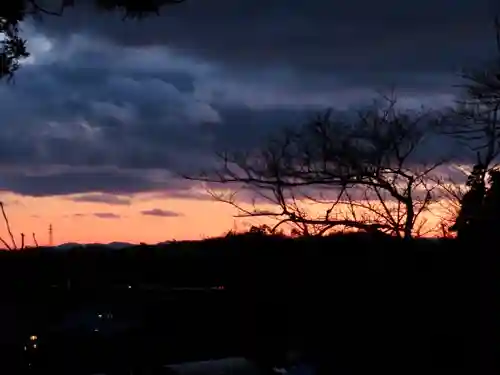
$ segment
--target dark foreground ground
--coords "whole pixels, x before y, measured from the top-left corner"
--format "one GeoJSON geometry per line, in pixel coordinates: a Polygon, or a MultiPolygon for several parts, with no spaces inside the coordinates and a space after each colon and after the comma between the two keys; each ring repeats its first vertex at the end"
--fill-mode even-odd
{"type": "Polygon", "coordinates": [[[92,366],[101,361],[113,362],[118,367],[137,366],[146,363],[166,364],[233,356],[245,357],[261,368],[269,368],[280,363],[286,349],[298,349],[325,374],[353,374],[379,372],[386,374],[486,374],[478,354],[485,342],[482,332],[489,316],[482,311],[479,262],[475,253],[452,242],[422,241],[407,243],[393,240],[358,236],[302,240],[271,238],[254,235],[153,247],[143,246],[118,251],[101,248],[76,249],[65,252],[42,249],[0,255],[0,274],[2,301],[0,316],[1,373],[17,373],[26,362],[25,343],[32,334],[40,339],[54,335],[53,330],[79,311],[113,311],[115,315],[129,320],[134,328],[113,338],[108,334],[86,354],[76,338],[65,338],[50,346],[58,349],[43,354],[42,373],[65,371],[77,360],[88,364],[79,366],[83,374],[95,372],[92,366]]]}

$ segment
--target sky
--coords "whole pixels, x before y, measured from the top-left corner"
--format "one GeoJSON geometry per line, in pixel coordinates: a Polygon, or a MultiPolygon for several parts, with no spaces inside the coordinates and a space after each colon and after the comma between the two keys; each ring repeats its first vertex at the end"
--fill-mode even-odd
{"type": "Polygon", "coordinates": [[[41,21],[28,21],[22,26],[32,55],[17,73],[14,85],[0,84],[0,111],[3,115],[0,130],[0,199],[4,202],[14,233],[36,234],[39,244],[48,243],[48,225],[53,224],[54,243],[127,241],[152,243],[174,239],[197,239],[220,234],[236,226],[248,226],[252,222],[235,222],[233,208],[209,199],[200,185],[177,178],[179,173],[194,173],[212,164],[214,151],[252,147],[283,126],[303,123],[308,116],[326,108],[349,110],[371,102],[378,91],[395,88],[401,102],[408,106],[442,107],[452,104],[457,94],[457,74],[463,67],[474,67],[491,57],[495,47],[493,28],[494,2],[489,0],[426,0],[407,2],[392,0],[307,0],[187,0],[184,4],[163,8],[160,15],[140,21],[122,21],[120,13],[98,13],[85,5],[66,10],[64,17],[46,17],[41,21]]]}

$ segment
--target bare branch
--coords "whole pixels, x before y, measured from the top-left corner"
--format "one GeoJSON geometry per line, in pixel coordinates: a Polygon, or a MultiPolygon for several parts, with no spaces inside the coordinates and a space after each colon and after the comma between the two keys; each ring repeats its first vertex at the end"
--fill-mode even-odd
{"type": "Polygon", "coordinates": [[[13,234],[11,230],[10,223],[6,214],[3,202],[0,202],[0,209],[1,209],[4,220],[5,223],[8,231],[8,233],[11,239],[14,249],[17,249],[17,245],[13,234]]]}

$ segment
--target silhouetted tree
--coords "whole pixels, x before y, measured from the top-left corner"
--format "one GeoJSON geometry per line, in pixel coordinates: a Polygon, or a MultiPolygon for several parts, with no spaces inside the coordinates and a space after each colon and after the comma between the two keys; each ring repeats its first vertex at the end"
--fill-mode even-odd
{"type": "Polygon", "coordinates": [[[437,113],[429,111],[403,111],[397,108],[395,98],[384,97],[384,102],[359,112],[357,117],[352,121],[333,118],[331,111],[322,115],[298,129],[290,129],[283,135],[272,140],[265,146],[249,152],[224,153],[220,156],[220,168],[189,178],[213,183],[232,184],[238,187],[228,193],[215,190],[209,191],[216,199],[236,206],[243,216],[258,216],[274,218],[277,222],[272,231],[286,223],[294,225],[294,234],[321,235],[333,229],[342,229],[384,232],[403,238],[410,238],[420,234],[425,220],[422,214],[429,210],[434,200],[433,191],[437,184],[429,177],[444,160],[436,161],[436,157],[424,157],[423,149],[429,136],[433,131],[437,113]],[[248,208],[237,193],[253,192],[253,207],[248,208]],[[274,208],[266,209],[256,203],[259,198],[263,204],[271,204],[274,208]]]}
{"type": "Polygon", "coordinates": [[[466,185],[469,189],[464,195],[461,200],[461,206],[454,225],[449,229],[452,231],[456,231],[459,238],[467,237],[469,236],[478,230],[479,223],[482,212],[484,200],[486,192],[485,176],[486,172],[485,166],[479,163],[474,166],[467,180],[466,185]]]}
{"type": "Polygon", "coordinates": [[[487,231],[489,238],[496,235],[500,227],[500,171],[493,170],[489,172],[489,187],[485,194],[482,213],[483,225],[483,231],[487,231]]]}
{"type": "MultiPolygon", "coordinates": [[[[19,36],[20,28],[20,23],[30,17],[53,16],[62,16],[65,8],[72,6],[79,3],[83,3],[83,0],[56,0],[52,1],[52,6],[46,6],[44,1],[30,0],[14,0],[3,2],[0,6],[0,33],[3,37],[0,48],[0,79],[6,77],[10,80],[18,69],[21,60],[30,57],[26,47],[26,40],[19,36]]],[[[108,11],[113,11],[118,10],[124,13],[124,18],[141,18],[153,14],[159,14],[159,10],[162,6],[184,2],[186,0],[93,0],[97,9],[108,11]]]]}
{"type": "Polygon", "coordinates": [[[488,186],[487,188],[483,177],[485,173],[484,167],[476,164],[467,183],[469,190],[464,196],[460,213],[457,218],[456,224],[454,229],[464,235],[458,237],[477,238],[486,237],[490,238],[495,235],[500,227],[500,171],[492,170],[488,172],[488,186]]]}
{"type": "Polygon", "coordinates": [[[475,345],[477,358],[476,366],[481,374],[495,374],[498,367],[498,354],[496,349],[500,332],[498,321],[498,287],[499,283],[498,274],[499,258],[496,246],[499,236],[498,232],[500,227],[500,172],[494,169],[487,171],[485,165],[478,163],[473,169],[467,182],[470,190],[463,196],[461,210],[453,228],[457,231],[458,239],[469,245],[468,248],[473,251],[470,257],[471,261],[477,260],[477,268],[473,267],[473,278],[468,281],[473,285],[474,297],[479,296],[475,303],[480,314],[471,318],[477,322],[478,343],[475,345]],[[487,185],[484,176],[489,176],[487,185]]]}
{"type": "Polygon", "coordinates": [[[455,223],[449,229],[457,232],[458,237],[465,238],[479,235],[483,212],[485,195],[487,191],[487,177],[493,175],[498,166],[496,162],[500,152],[500,24],[497,16],[494,23],[496,36],[497,56],[480,68],[469,69],[462,72],[461,77],[465,82],[459,86],[462,90],[462,97],[451,110],[444,127],[444,132],[458,139],[466,148],[477,154],[477,161],[467,180],[466,184],[468,191],[460,196],[455,194],[459,189],[444,188],[449,199],[459,202],[455,223]]]}

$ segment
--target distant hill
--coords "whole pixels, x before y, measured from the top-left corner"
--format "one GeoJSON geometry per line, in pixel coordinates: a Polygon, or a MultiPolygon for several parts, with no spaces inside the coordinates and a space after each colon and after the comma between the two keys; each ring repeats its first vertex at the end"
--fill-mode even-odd
{"type": "Polygon", "coordinates": [[[135,244],[133,244],[125,242],[112,242],[107,244],[91,243],[87,244],[73,243],[66,243],[56,246],[54,246],[54,249],[67,250],[72,249],[76,247],[89,247],[104,246],[113,249],[121,249],[129,247],[135,246],[135,244]]]}

